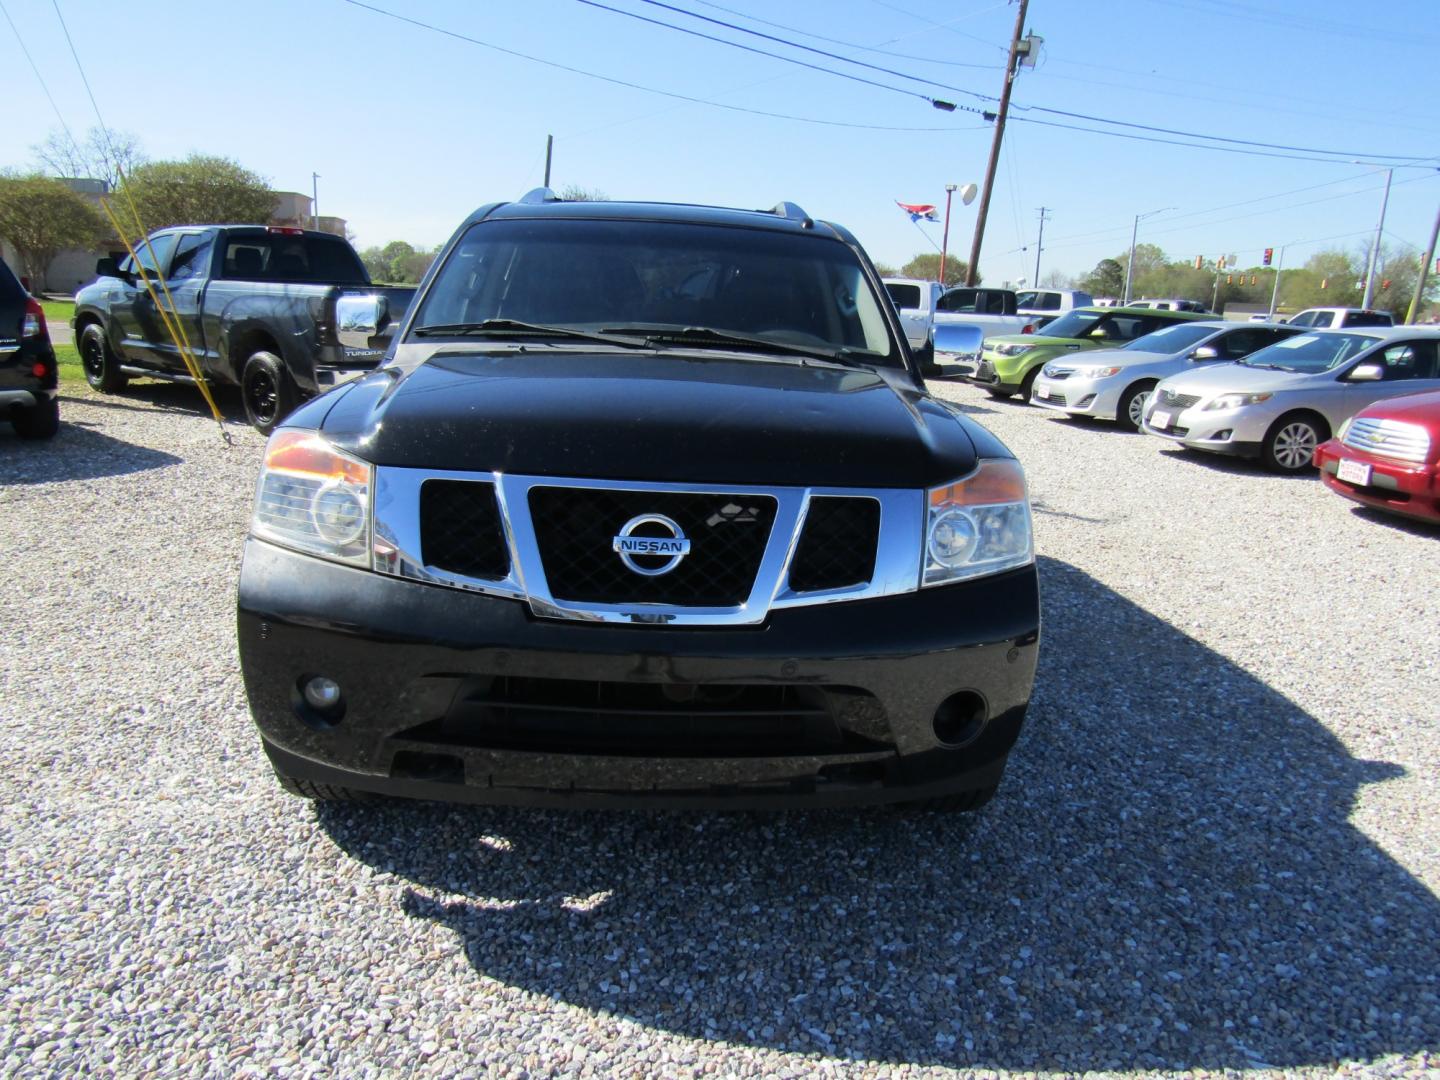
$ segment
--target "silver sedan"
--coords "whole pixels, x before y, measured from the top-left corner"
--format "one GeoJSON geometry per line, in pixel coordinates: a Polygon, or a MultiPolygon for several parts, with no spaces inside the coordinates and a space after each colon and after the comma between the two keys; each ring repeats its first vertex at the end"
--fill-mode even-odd
{"type": "Polygon", "coordinates": [[[1031,404],[1072,415],[1112,419],[1128,431],[1138,429],[1149,395],[1160,380],[1205,365],[1235,360],[1301,331],[1277,324],[1235,323],[1209,321],[1172,324],[1121,346],[1049,361],[1035,381],[1031,404]]]}

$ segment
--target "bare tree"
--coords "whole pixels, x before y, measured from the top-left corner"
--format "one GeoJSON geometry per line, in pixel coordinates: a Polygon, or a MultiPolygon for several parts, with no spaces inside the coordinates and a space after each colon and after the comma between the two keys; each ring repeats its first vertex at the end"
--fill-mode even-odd
{"type": "Polygon", "coordinates": [[[609,196],[598,189],[589,189],[572,184],[564,187],[558,193],[558,197],[565,201],[609,201],[609,196]]]}
{"type": "Polygon", "coordinates": [[[109,189],[115,188],[121,170],[128,176],[134,169],[147,161],[137,137],[131,133],[105,129],[97,126],[89,129],[82,140],[75,141],[64,131],[52,131],[43,142],[32,146],[32,151],[46,170],[59,177],[98,179],[104,181],[109,189]]]}

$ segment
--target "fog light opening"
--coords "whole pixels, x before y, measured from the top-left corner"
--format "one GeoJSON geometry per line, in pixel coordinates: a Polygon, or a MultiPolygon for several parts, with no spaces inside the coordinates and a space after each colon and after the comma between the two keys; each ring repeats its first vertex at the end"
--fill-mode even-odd
{"type": "Polygon", "coordinates": [[[944,700],[936,711],[932,723],[936,739],[945,747],[958,748],[970,744],[982,733],[988,722],[988,705],[983,696],[974,690],[965,690],[956,693],[944,700]]]}
{"type": "Polygon", "coordinates": [[[306,674],[297,679],[292,699],[296,714],[304,722],[315,728],[328,728],[338,723],[344,716],[346,704],[341,688],[336,681],[326,676],[306,674]]]}

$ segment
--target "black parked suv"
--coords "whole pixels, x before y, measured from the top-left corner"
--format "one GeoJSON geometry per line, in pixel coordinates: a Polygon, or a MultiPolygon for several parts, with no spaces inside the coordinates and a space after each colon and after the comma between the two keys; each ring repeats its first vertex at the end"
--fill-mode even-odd
{"type": "Polygon", "coordinates": [[[310,798],[349,798],[376,793],[461,801],[547,805],[775,806],[922,800],[973,810],[993,794],[1029,703],[1038,649],[1038,590],[1024,472],[996,437],[926,391],[875,269],[850,233],[785,203],[769,213],[662,204],[565,203],[544,190],[473,213],[442,251],[381,368],[300,408],[269,439],[237,596],[239,648],[251,710],[283,787],[310,798]]]}
{"type": "Polygon", "coordinates": [[[9,420],[20,438],[41,439],[54,437],[59,427],[56,360],[42,308],[5,263],[0,260],[0,421],[9,420]]]}

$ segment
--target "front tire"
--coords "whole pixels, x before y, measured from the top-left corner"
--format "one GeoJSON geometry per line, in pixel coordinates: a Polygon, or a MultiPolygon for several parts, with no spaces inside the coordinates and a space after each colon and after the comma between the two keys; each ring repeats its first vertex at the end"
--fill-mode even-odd
{"type": "Polygon", "coordinates": [[[21,439],[38,440],[52,438],[59,430],[59,408],[57,399],[45,398],[34,406],[15,411],[11,417],[16,433],[21,439]]]}
{"type": "Polygon", "coordinates": [[[986,392],[991,397],[998,400],[1003,400],[1008,399],[1014,396],[1014,392],[1005,390],[986,387],[986,392]]]}
{"type": "Polygon", "coordinates": [[[1022,401],[1028,405],[1031,402],[1034,384],[1040,372],[1041,368],[1038,366],[1031,369],[1024,377],[1021,383],[1019,392],[1022,401]]]}
{"type": "Polygon", "coordinates": [[[1262,461],[1270,470],[1284,474],[1298,474],[1312,468],[1315,449],[1329,437],[1328,427],[1321,419],[1311,414],[1291,413],[1278,419],[1266,433],[1261,446],[1262,461]]]}
{"type": "Polygon", "coordinates": [[[247,419],[256,430],[268,435],[299,403],[299,396],[293,381],[280,358],[272,352],[262,350],[254,353],[247,359],[242,372],[241,385],[242,397],[247,419]]]}
{"type": "Polygon", "coordinates": [[[978,811],[992,800],[998,789],[998,783],[989,787],[919,801],[910,805],[918,810],[942,813],[966,813],[978,811]]]}
{"type": "Polygon", "coordinates": [[[380,802],[382,797],[370,792],[360,791],[335,785],[324,784],[300,779],[276,773],[276,779],[283,790],[292,795],[315,802],[321,802],[362,804],[380,802]]]}
{"type": "Polygon", "coordinates": [[[1120,399],[1115,419],[1118,426],[1125,431],[1136,432],[1139,428],[1149,397],[1157,384],[1153,382],[1137,384],[1127,389],[1120,399]]]}
{"type": "Polygon", "coordinates": [[[101,393],[117,393],[128,385],[128,377],[121,371],[119,358],[110,347],[102,327],[96,323],[88,323],[82,331],[78,347],[87,384],[94,390],[101,393]]]}

